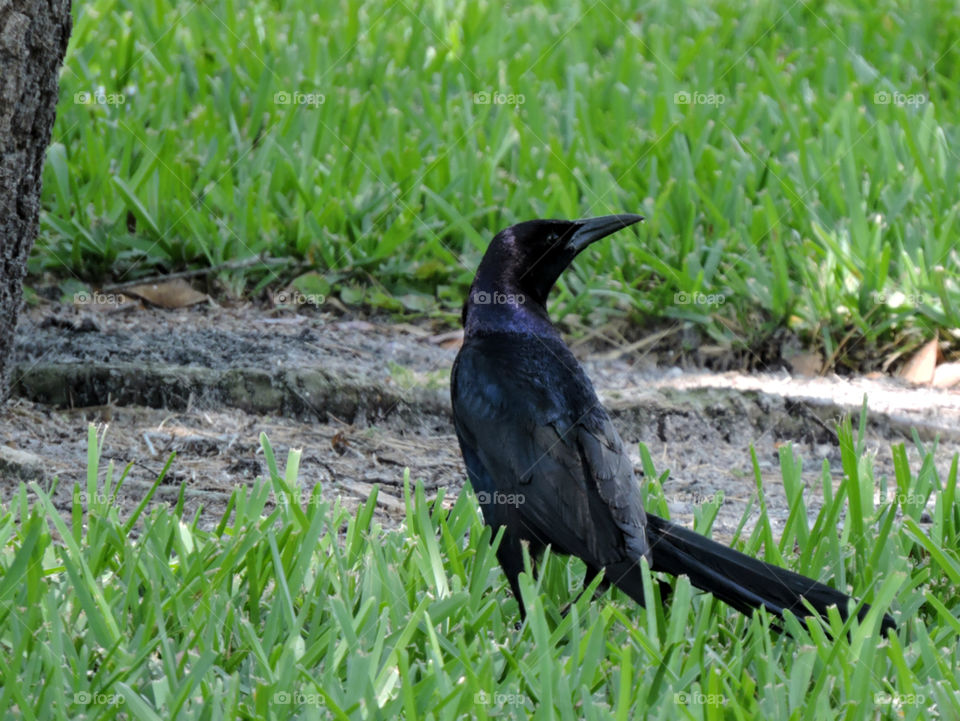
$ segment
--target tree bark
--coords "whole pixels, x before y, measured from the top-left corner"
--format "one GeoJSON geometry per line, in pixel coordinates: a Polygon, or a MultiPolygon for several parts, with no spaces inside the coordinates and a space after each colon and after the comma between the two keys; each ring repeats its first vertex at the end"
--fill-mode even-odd
{"type": "Polygon", "coordinates": [[[27,262],[38,228],[43,163],[46,149],[50,141],[58,96],[58,77],[71,30],[71,0],[0,0],[0,403],[6,399],[16,325],[22,301],[22,284],[27,262]]]}

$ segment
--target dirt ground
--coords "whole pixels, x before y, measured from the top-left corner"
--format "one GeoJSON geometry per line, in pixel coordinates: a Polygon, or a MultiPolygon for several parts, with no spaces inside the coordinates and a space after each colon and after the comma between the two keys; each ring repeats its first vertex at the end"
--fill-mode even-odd
{"type": "MultiPolygon", "coordinates": [[[[22,480],[35,480],[48,489],[57,478],[57,507],[68,508],[74,482],[85,488],[87,426],[94,422],[104,435],[102,476],[110,460],[118,471],[133,463],[117,501],[122,515],[137,506],[173,451],[177,458],[152,502],[174,504],[182,484],[191,513],[200,512],[201,526],[214,526],[233,490],[267,472],[258,435],[266,433],[282,466],[289,448],[303,449],[299,478],[305,490],[320,482],[323,492],[355,507],[379,484],[378,519],[387,527],[399,524],[403,512],[402,480],[405,467],[433,496],[441,487],[452,500],[465,480],[449,413],[448,376],[460,338],[431,325],[350,319],[311,308],[288,310],[204,305],[173,311],[134,306],[103,312],[45,303],[25,313],[18,329],[11,399],[0,411],[0,497],[6,502],[22,480]]],[[[713,535],[729,540],[755,493],[749,446],[756,449],[771,519],[778,531],[787,516],[777,456],[779,446],[790,442],[802,459],[811,512],[819,509],[821,465],[828,460],[834,485],[842,476],[833,423],[844,413],[858,413],[865,393],[869,404],[868,444],[880,485],[884,476],[894,488],[891,444],[906,442],[914,471],[920,468],[910,429],[926,443],[939,439],[935,461],[942,478],[960,445],[960,393],[908,387],[892,379],[792,378],[784,372],[752,375],[663,367],[655,351],[631,352],[585,341],[574,346],[639,466],[638,441],[647,444],[659,472],[671,470],[664,488],[673,518],[690,523],[696,506],[724,494],[713,535]]]]}

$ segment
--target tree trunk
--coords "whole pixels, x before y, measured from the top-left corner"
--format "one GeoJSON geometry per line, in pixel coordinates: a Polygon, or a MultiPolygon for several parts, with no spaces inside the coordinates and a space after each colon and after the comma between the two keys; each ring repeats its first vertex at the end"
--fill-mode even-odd
{"type": "Polygon", "coordinates": [[[22,284],[28,258],[38,227],[43,161],[51,136],[58,96],[58,77],[71,29],[71,0],[0,0],[0,402],[6,399],[16,324],[22,300],[22,284]]]}

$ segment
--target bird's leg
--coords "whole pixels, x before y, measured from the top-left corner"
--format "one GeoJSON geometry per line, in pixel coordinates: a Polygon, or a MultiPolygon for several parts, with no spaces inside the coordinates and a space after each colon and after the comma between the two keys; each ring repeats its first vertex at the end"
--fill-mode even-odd
{"type": "Polygon", "coordinates": [[[499,562],[505,574],[519,606],[521,625],[526,617],[526,612],[519,584],[519,574],[524,571],[522,544],[519,537],[507,530],[502,539],[496,554],[499,562]]]}

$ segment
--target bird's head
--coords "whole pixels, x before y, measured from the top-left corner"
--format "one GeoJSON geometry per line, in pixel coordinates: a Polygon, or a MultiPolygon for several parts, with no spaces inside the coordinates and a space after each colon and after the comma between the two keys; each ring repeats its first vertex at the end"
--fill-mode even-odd
{"type": "Polygon", "coordinates": [[[643,220],[643,216],[632,214],[618,214],[582,220],[531,220],[508,227],[497,234],[491,242],[479,266],[464,312],[464,321],[470,305],[496,304],[497,293],[508,300],[519,298],[519,304],[534,304],[545,309],[548,294],[560,275],[587,246],[621,229],[643,220]]]}

